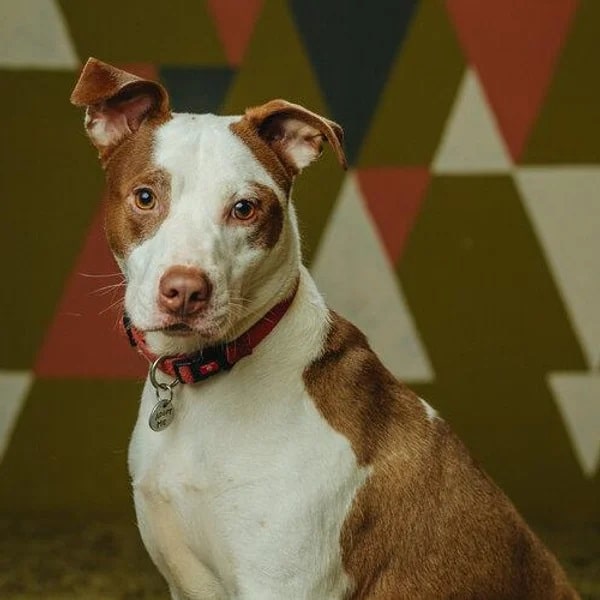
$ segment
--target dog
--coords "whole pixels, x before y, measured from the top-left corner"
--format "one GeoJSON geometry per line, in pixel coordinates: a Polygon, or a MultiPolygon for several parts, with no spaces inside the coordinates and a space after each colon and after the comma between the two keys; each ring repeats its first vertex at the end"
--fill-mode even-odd
{"type": "Polygon", "coordinates": [[[346,168],[341,126],[289,101],[274,100],[233,117],[171,113],[167,91],[157,82],[145,80],[90,57],[73,91],[71,103],[86,108],[85,127],[106,172],[106,229],[109,245],[126,279],[126,328],[131,341],[151,363],[129,449],[129,466],[140,534],[149,554],[166,581],[173,600],[320,600],[324,599],[413,600],[564,600],[578,598],[560,566],[436,412],[385,370],[360,330],[328,308],[301,262],[300,238],[291,193],[295,177],[320,155],[326,141],[346,168]]]}

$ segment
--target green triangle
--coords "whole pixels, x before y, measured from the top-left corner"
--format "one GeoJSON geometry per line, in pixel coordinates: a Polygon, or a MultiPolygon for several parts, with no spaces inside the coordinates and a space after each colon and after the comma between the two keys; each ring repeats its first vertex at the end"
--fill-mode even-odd
{"type": "Polygon", "coordinates": [[[213,22],[206,9],[206,3],[177,0],[149,4],[144,0],[104,0],[100,2],[84,2],[69,0],[59,0],[79,56],[83,61],[90,55],[110,63],[140,62],[157,64],[184,65],[226,66],[227,62],[213,22]]]}
{"type": "Polygon", "coordinates": [[[0,71],[0,88],[11,92],[0,97],[0,125],[6,146],[0,164],[0,194],[3,199],[0,226],[0,252],[3,257],[3,276],[11,285],[3,294],[0,315],[0,330],[7,343],[0,344],[0,365],[6,368],[31,368],[45,330],[52,317],[64,283],[79,252],[88,227],[101,199],[102,171],[96,157],[97,152],[85,137],[82,112],[67,102],[75,81],[73,73],[22,71],[0,71]]]}
{"type": "Polygon", "coordinates": [[[558,63],[552,84],[525,151],[522,162],[531,164],[574,163],[600,163],[600,146],[598,142],[597,125],[600,120],[600,78],[597,74],[596,60],[600,54],[599,32],[600,14],[600,2],[582,2],[558,63]]]}
{"type": "Polygon", "coordinates": [[[365,141],[358,163],[360,167],[406,165],[429,165],[436,150],[461,79],[464,67],[464,59],[443,3],[426,1],[420,3],[406,39],[395,62],[365,141]]]}
{"type": "MultiPolygon", "coordinates": [[[[271,0],[266,3],[256,27],[242,67],[224,103],[224,114],[240,114],[249,106],[258,105],[275,98],[282,98],[302,105],[319,114],[329,116],[318,85],[286,4],[278,0],[271,0]],[[274,34],[275,30],[277,34],[275,49],[274,34]]],[[[331,152],[326,149],[325,154],[316,164],[310,166],[299,177],[294,188],[294,201],[297,208],[303,239],[305,262],[310,264],[343,178],[343,173],[333,158],[331,152]]]]}
{"type": "Polygon", "coordinates": [[[114,513],[130,511],[131,495],[127,464],[127,448],[137,412],[142,383],[93,380],[36,380],[21,413],[4,457],[0,465],[0,510],[4,513],[37,513],[67,511],[74,513],[114,513]]]}
{"type": "Polygon", "coordinates": [[[267,0],[255,28],[242,67],[232,85],[225,101],[223,110],[227,114],[241,114],[247,107],[260,104],[275,98],[281,98],[303,105],[317,113],[326,114],[326,107],[298,33],[291,19],[286,3],[276,0],[267,0]]]}

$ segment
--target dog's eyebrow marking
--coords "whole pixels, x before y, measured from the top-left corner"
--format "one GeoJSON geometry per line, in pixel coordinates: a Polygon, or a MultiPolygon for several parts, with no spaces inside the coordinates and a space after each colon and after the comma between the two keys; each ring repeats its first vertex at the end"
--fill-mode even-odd
{"type": "Polygon", "coordinates": [[[250,237],[251,244],[259,247],[268,248],[273,248],[279,239],[283,226],[284,215],[281,203],[274,191],[266,185],[258,183],[254,183],[252,188],[260,202],[260,213],[255,228],[250,237]]]}
{"type": "Polygon", "coordinates": [[[272,177],[274,181],[288,197],[290,192],[294,174],[289,172],[271,147],[260,137],[252,124],[243,116],[239,121],[233,123],[229,126],[231,131],[245,143],[250,149],[256,158],[272,177]]]}
{"type": "Polygon", "coordinates": [[[171,178],[168,172],[155,165],[152,158],[153,154],[155,127],[145,124],[134,134],[122,142],[113,155],[107,166],[107,183],[105,199],[107,213],[105,218],[107,237],[112,250],[119,257],[124,257],[129,250],[154,234],[160,225],[168,215],[171,201],[171,178]],[[133,187],[150,183],[158,197],[159,209],[142,216],[136,216],[126,200],[133,187]]]}

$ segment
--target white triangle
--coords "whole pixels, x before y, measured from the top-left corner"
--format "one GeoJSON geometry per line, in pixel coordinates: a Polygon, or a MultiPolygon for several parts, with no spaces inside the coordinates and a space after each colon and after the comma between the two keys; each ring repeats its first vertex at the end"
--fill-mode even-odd
{"type": "Polygon", "coordinates": [[[600,461],[600,374],[594,373],[551,373],[549,377],[549,382],[582,469],[585,475],[590,478],[597,472],[600,461]]]}
{"type": "Polygon", "coordinates": [[[54,0],[18,0],[0,2],[0,68],[35,69],[77,69],[79,62],[62,15],[54,0]]]}
{"type": "Polygon", "coordinates": [[[520,192],[546,255],[557,285],[561,292],[567,309],[590,368],[600,367],[600,167],[539,167],[516,169],[515,176],[520,192]]]}
{"type": "Polygon", "coordinates": [[[10,371],[0,370],[0,461],[7,447],[22,406],[30,388],[33,380],[32,372],[26,371],[10,371]]]}
{"type": "Polygon", "coordinates": [[[478,78],[472,69],[466,69],[453,106],[450,113],[438,148],[432,164],[432,173],[437,174],[505,173],[510,171],[511,161],[492,112],[481,88],[478,78]]]}
{"type": "Polygon", "coordinates": [[[313,276],[329,305],[360,328],[367,336],[371,345],[386,366],[397,376],[408,381],[431,381],[433,377],[432,370],[399,286],[396,275],[391,268],[375,226],[367,212],[354,175],[349,173],[345,181],[319,247],[312,269],[313,276]]]}

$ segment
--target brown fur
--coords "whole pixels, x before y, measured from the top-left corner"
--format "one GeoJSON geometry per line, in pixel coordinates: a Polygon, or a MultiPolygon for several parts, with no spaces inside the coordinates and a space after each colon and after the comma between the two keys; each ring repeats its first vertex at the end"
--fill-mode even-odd
{"type": "Polygon", "coordinates": [[[289,171],[277,154],[259,135],[254,125],[244,117],[240,120],[230,125],[231,131],[241,139],[250,149],[256,158],[265,169],[271,176],[280,189],[287,195],[289,195],[293,181],[294,173],[289,171]]]}
{"type": "Polygon", "coordinates": [[[313,145],[317,154],[321,151],[323,138],[330,143],[341,165],[346,168],[347,164],[343,148],[343,130],[339,125],[302,107],[283,100],[273,100],[263,105],[247,109],[244,116],[230,126],[231,131],[239,137],[250,148],[257,159],[270,174],[277,185],[288,195],[295,177],[298,173],[298,169],[285,151],[285,141],[280,129],[283,120],[292,118],[303,122],[318,131],[319,134],[305,140],[309,144],[313,145]]]}
{"type": "Polygon", "coordinates": [[[279,239],[282,230],[284,214],[282,206],[277,196],[268,186],[257,183],[253,183],[256,197],[259,202],[258,209],[258,216],[253,226],[253,230],[250,236],[250,240],[251,244],[257,247],[268,248],[273,248],[279,239]]]}
{"type": "Polygon", "coordinates": [[[303,107],[281,99],[276,99],[256,107],[248,108],[245,113],[245,119],[251,123],[263,139],[272,145],[280,157],[287,165],[288,170],[295,174],[297,170],[295,165],[288,160],[285,154],[284,145],[280,143],[281,120],[291,118],[303,122],[318,131],[321,135],[306,141],[318,147],[318,151],[320,151],[323,138],[330,143],[341,166],[345,169],[347,165],[343,147],[344,134],[342,129],[338,124],[310,111],[303,107]]]}
{"type": "Polygon", "coordinates": [[[129,135],[137,131],[144,121],[152,122],[156,125],[169,119],[171,114],[168,95],[165,89],[157,82],[143,79],[93,58],[89,58],[81,73],[70,99],[74,105],[87,107],[86,127],[91,138],[98,149],[101,161],[104,167],[120,143],[129,135]],[[115,136],[108,144],[95,139],[90,130],[90,122],[98,117],[118,124],[115,130],[120,132],[119,136],[115,136]]]}
{"type": "Polygon", "coordinates": [[[349,598],[375,600],[519,600],[565,600],[577,598],[559,565],[527,526],[511,503],[472,459],[461,442],[442,419],[429,420],[419,399],[388,372],[369,347],[364,335],[344,319],[332,312],[332,322],[324,350],[320,358],[307,368],[304,375],[305,383],[319,410],[334,428],[349,439],[360,464],[372,470],[370,476],[355,498],[342,530],[341,539],[344,566],[355,586],[349,598]]]}
{"type": "Polygon", "coordinates": [[[105,220],[107,237],[112,250],[117,256],[122,257],[133,247],[152,235],[168,215],[171,197],[170,175],[157,167],[151,162],[155,125],[145,122],[137,132],[123,141],[115,150],[106,166],[106,177],[107,181],[105,198],[106,204],[105,220]],[[156,207],[152,210],[140,212],[132,209],[134,190],[145,186],[153,191],[157,200],[156,207]]]}

